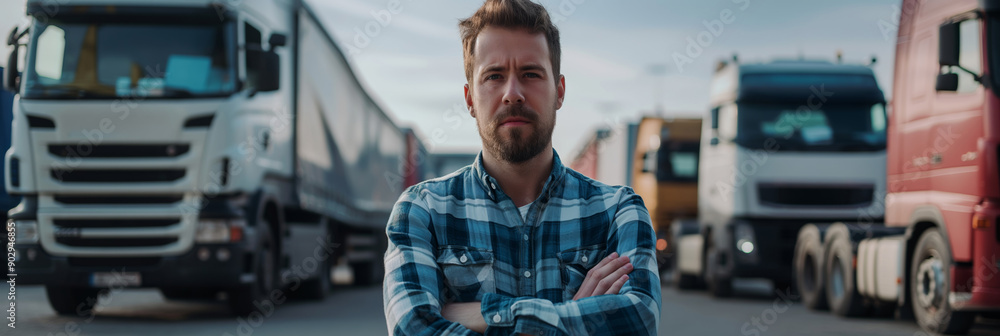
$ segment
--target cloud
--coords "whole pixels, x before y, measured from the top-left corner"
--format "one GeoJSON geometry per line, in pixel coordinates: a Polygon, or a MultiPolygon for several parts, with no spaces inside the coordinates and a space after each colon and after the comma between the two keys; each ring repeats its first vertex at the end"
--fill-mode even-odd
{"type": "Polygon", "coordinates": [[[563,47],[562,58],[564,62],[563,68],[567,70],[561,72],[573,71],[572,74],[576,76],[595,76],[605,80],[623,80],[632,79],[638,76],[639,72],[634,67],[623,64],[613,60],[602,57],[582,49],[574,47],[563,47]]]}

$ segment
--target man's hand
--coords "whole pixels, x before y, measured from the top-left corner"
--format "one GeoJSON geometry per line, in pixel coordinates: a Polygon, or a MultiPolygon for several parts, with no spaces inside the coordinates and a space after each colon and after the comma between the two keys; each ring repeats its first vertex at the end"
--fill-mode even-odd
{"type": "Polygon", "coordinates": [[[601,261],[593,268],[589,270],[580,288],[572,300],[577,300],[588,297],[610,294],[618,294],[621,288],[628,279],[628,274],[633,270],[633,266],[627,257],[623,256],[619,257],[616,251],[601,261]]]}
{"type": "Polygon", "coordinates": [[[466,328],[479,333],[485,333],[487,325],[481,314],[481,302],[469,302],[465,303],[455,303],[445,304],[442,308],[441,313],[444,319],[450,321],[459,323],[466,328]]]}

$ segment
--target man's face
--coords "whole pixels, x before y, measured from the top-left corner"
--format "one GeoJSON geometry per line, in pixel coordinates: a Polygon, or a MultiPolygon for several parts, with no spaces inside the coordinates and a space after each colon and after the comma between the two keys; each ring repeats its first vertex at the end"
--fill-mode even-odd
{"type": "Polygon", "coordinates": [[[478,36],[474,51],[472,82],[464,86],[467,105],[471,107],[471,115],[477,119],[477,126],[485,149],[499,159],[513,163],[522,163],[534,157],[550,146],[557,110],[561,108],[565,90],[564,78],[553,74],[546,38],[543,34],[532,34],[525,30],[487,27],[478,36]]]}

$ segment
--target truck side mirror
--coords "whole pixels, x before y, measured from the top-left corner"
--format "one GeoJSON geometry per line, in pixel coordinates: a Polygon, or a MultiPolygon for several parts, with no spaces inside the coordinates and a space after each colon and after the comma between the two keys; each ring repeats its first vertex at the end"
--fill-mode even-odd
{"type": "Polygon", "coordinates": [[[942,66],[959,66],[960,43],[959,28],[960,22],[949,22],[939,26],[939,64],[942,66]]]}
{"type": "Polygon", "coordinates": [[[19,79],[18,64],[19,48],[18,39],[20,35],[16,26],[11,30],[6,43],[13,47],[9,56],[3,78],[3,89],[13,92],[17,92],[19,88],[19,79]]]}
{"type": "Polygon", "coordinates": [[[711,129],[713,130],[717,130],[719,126],[719,117],[720,107],[716,107],[711,110],[711,129]]]}
{"type": "Polygon", "coordinates": [[[949,73],[945,74],[939,74],[937,77],[936,86],[936,90],[940,92],[954,92],[958,90],[958,86],[959,78],[958,74],[954,73],[949,73]]]}
{"type": "Polygon", "coordinates": [[[267,92],[276,91],[280,89],[281,66],[280,61],[280,57],[275,51],[276,47],[281,47],[287,45],[287,36],[283,34],[273,33],[269,38],[268,42],[270,46],[269,51],[258,51],[254,56],[258,64],[258,75],[256,85],[256,92],[267,92]]]}
{"type": "Polygon", "coordinates": [[[277,91],[280,87],[280,56],[272,50],[273,51],[262,52],[260,56],[260,71],[258,75],[257,87],[257,91],[266,92],[277,91]]]}
{"type": "Polygon", "coordinates": [[[272,51],[277,47],[286,46],[287,42],[287,36],[283,34],[273,33],[269,38],[268,42],[272,51]]]}
{"type": "Polygon", "coordinates": [[[19,89],[19,82],[18,63],[17,61],[19,52],[16,46],[11,52],[8,58],[7,67],[3,75],[3,88],[8,91],[16,93],[19,89]]]}

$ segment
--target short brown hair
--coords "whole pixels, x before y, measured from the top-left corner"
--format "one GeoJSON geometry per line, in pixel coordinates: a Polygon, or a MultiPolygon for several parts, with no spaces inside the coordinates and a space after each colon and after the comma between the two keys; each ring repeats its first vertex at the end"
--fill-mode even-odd
{"type": "Polygon", "coordinates": [[[553,75],[557,82],[560,74],[560,59],[561,51],[558,30],[552,22],[548,13],[544,7],[529,0],[487,0],[471,17],[460,21],[459,26],[463,45],[464,67],[467,79],[471,85],[472,79],[474,49],[478,35],[488,26],[507,28],[520,28],[525,29],[534,34],[543,33],[546,38],[548,46],[553,75]]]}

